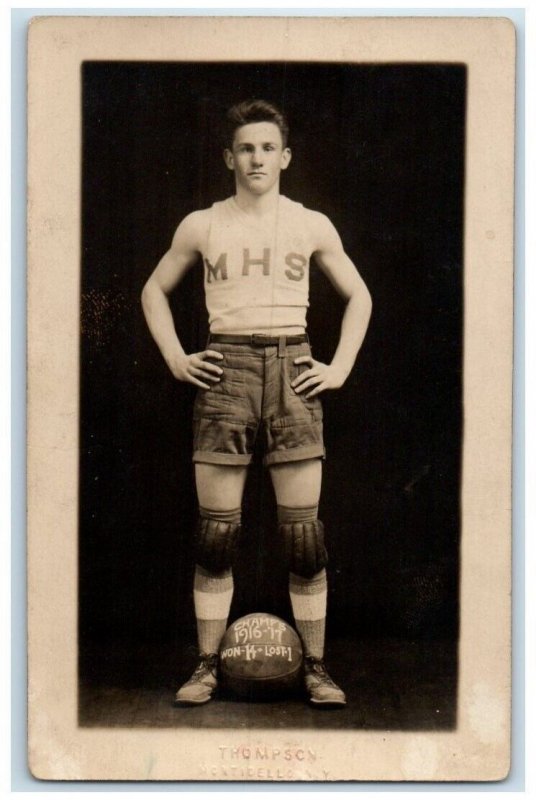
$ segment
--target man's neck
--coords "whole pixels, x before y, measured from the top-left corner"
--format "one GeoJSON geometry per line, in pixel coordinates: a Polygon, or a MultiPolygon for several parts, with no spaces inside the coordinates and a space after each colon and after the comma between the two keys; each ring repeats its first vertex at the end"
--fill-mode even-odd
{"type": "Polygon", "coordinates": [[[274,186],[271,191],[261,195],[256,195],[244,190],[241,186],[236,187],[235,201],[242,211],[254,217],[265,217],[273,215],[277,212],[279,198],[280,196],[278,186],[274,186]]]}

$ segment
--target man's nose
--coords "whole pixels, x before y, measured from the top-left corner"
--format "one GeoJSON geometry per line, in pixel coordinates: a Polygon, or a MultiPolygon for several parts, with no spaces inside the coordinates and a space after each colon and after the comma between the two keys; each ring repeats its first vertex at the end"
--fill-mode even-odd
{"type": "Polygon", "coordinates": [[[252,160],[254,164],[254,165],[258,166],[262,165],[263,161],[263,154],[262,150],[255,150],[252,154],[252,160]]]}

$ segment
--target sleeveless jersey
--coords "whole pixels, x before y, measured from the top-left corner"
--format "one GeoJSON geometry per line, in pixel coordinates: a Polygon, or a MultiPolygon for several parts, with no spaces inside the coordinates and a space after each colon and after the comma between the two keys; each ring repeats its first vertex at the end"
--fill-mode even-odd
{"type": "Polygon", "coordinates": [[[309,304],[309,264],[313,246],[307,218],[307,210],[300,204],[280,195],[276,217],[268,222],[252,218],[242,210],[233,197],[214,203],[210,210],[210,221],[207,241],[202,252],[204,267],[204,286],[211,333],[238,332],[266,332],[276,328],[302,329],[306,328],[306,311],[309,304]]]}

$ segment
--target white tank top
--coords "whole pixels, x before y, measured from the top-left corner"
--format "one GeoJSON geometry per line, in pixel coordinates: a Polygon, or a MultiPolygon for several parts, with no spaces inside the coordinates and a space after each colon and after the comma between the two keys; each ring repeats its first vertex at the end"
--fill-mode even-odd
{"type": "Polygon", "coordinates": [[[280,195],[275,222],[271,219],[269,223],[253,219],[239,207],[234,197],[213,204],[210,210],[210,222],[207,241],[202,253],[204,265],[204,282],[210,329],[212,333],[233,332],[262,332],[278,329],[305,329],[309,290],[309,263],[313,248],[307,217],[307,210],[300,204],[280,195]]]}

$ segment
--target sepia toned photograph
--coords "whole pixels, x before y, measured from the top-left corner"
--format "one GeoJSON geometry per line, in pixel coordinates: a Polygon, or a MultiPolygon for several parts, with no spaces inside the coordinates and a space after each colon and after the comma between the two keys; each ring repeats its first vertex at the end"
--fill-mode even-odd
{"type": "MultiPolygon", "coordinates": [[[[50,448],[59,437],[70,466],[29,460],[34,492],[61,496],[66,519],[47,547],[29,530],[30,761],[35,777],[72,779],[293,781],[499,779],[507,774],[509,695],[495,690],[509,680],[509,518],[487,517],[494,501],[509,496],[511,312],[503,300],[512,270],[489,270],[490,285],[481,284],[479,248],[504,234],[503,252],[511,252],[512,150],[507,136],[494,157],[506,207],[490,192],[492,215],[475,237],[482,185],[474,176],[472,113],[481,113],[479,93],[469,92],[472,54],[442,49],[442,32],[478,33],[485,44],[504,37],[504,61],[491,71],[513,69],[511,30],[504,21],[408,20],[218,20],[235,33],[265,33],[256,59],[251,35],[247,45],[210,50],[210,19],[40,19],[31,34],[29,121],[54,118],[36,71],[40,53],[57,50],[60,64],[73,47],[63,109],[75,114],[63,160],[70,170],[52,188],[30,123],[30,328],[30,443],[43,436],[34,411],[45,399],[52,415],[71,388],[70,405],[43,434],[50,448]],[[70,735],[50,741],[45,687],[59,657],[68,674],[59,727],[70,735]],[[50,250],[49,261],[68,302],[55,310],[43,303],[41,246],[54,248],[64,234],[71,237],[64,256],[50,250]],[[62,610],[48,619],[58,638],[57,652],[43,652],[41,623],[51,591],[62,610]],[[284,57],[266,44],[269,34],[284,32],[310,53],[284,57]],[[357,57],[351,46],[369,39],[372,24],[386,51],[357,57]],[[487,317],[494,316],[502,349],[491,372],[487,317]],[[468,631],[480,630],[490,612],[496,618],[488,650],[468,631]],[[37,209],[41,196],[57,191],[62,203],[43,220],[37,209]],[[63,329],[57,364],[39,361],[40,348],[58,338],[63,329]],[[68,593],[60,600],[51,576],[61,562],[68,593]],[[426,33],[435,44],[409,57],[411,40],[426,33]],[[497,572],[494,609],[487,601],[486,569],[497,572]],[[192,32],[208,35],[204,46],[186,43],[192,32]],[[332,35],[324,58],[316,50],[326,31],[332,35]]],[[[513,71],[503,90],[505,130],[512,137],[513,71]]]]}
{"type": "MultiPolygon", "coordinates": [[[[314,714],[300,697],[277,705],[278,726],[447,729],[455,725],[459,574],[465,68],[459,65],[221,65],[84,63],[80,526],[81,724],[273,725],[274,705],[236,703],[219,697],[207,708],[176,710],[168,694],[197,665],[201,672],[177,694],[186,704],[204,705],[215,686],[218,653],[229,621],[255,612],[278,616],[300,633],[306,687],[313,682],[312,707],[337,707],[341,713],[314,714]],[[330,673],[324,660],[326,620],[330,673]]],[[[261,694],[265,683],[294,676],[294,657],[272,668],[254,658],[249,672],[245,646],[231,666],[261,694]]]]}

